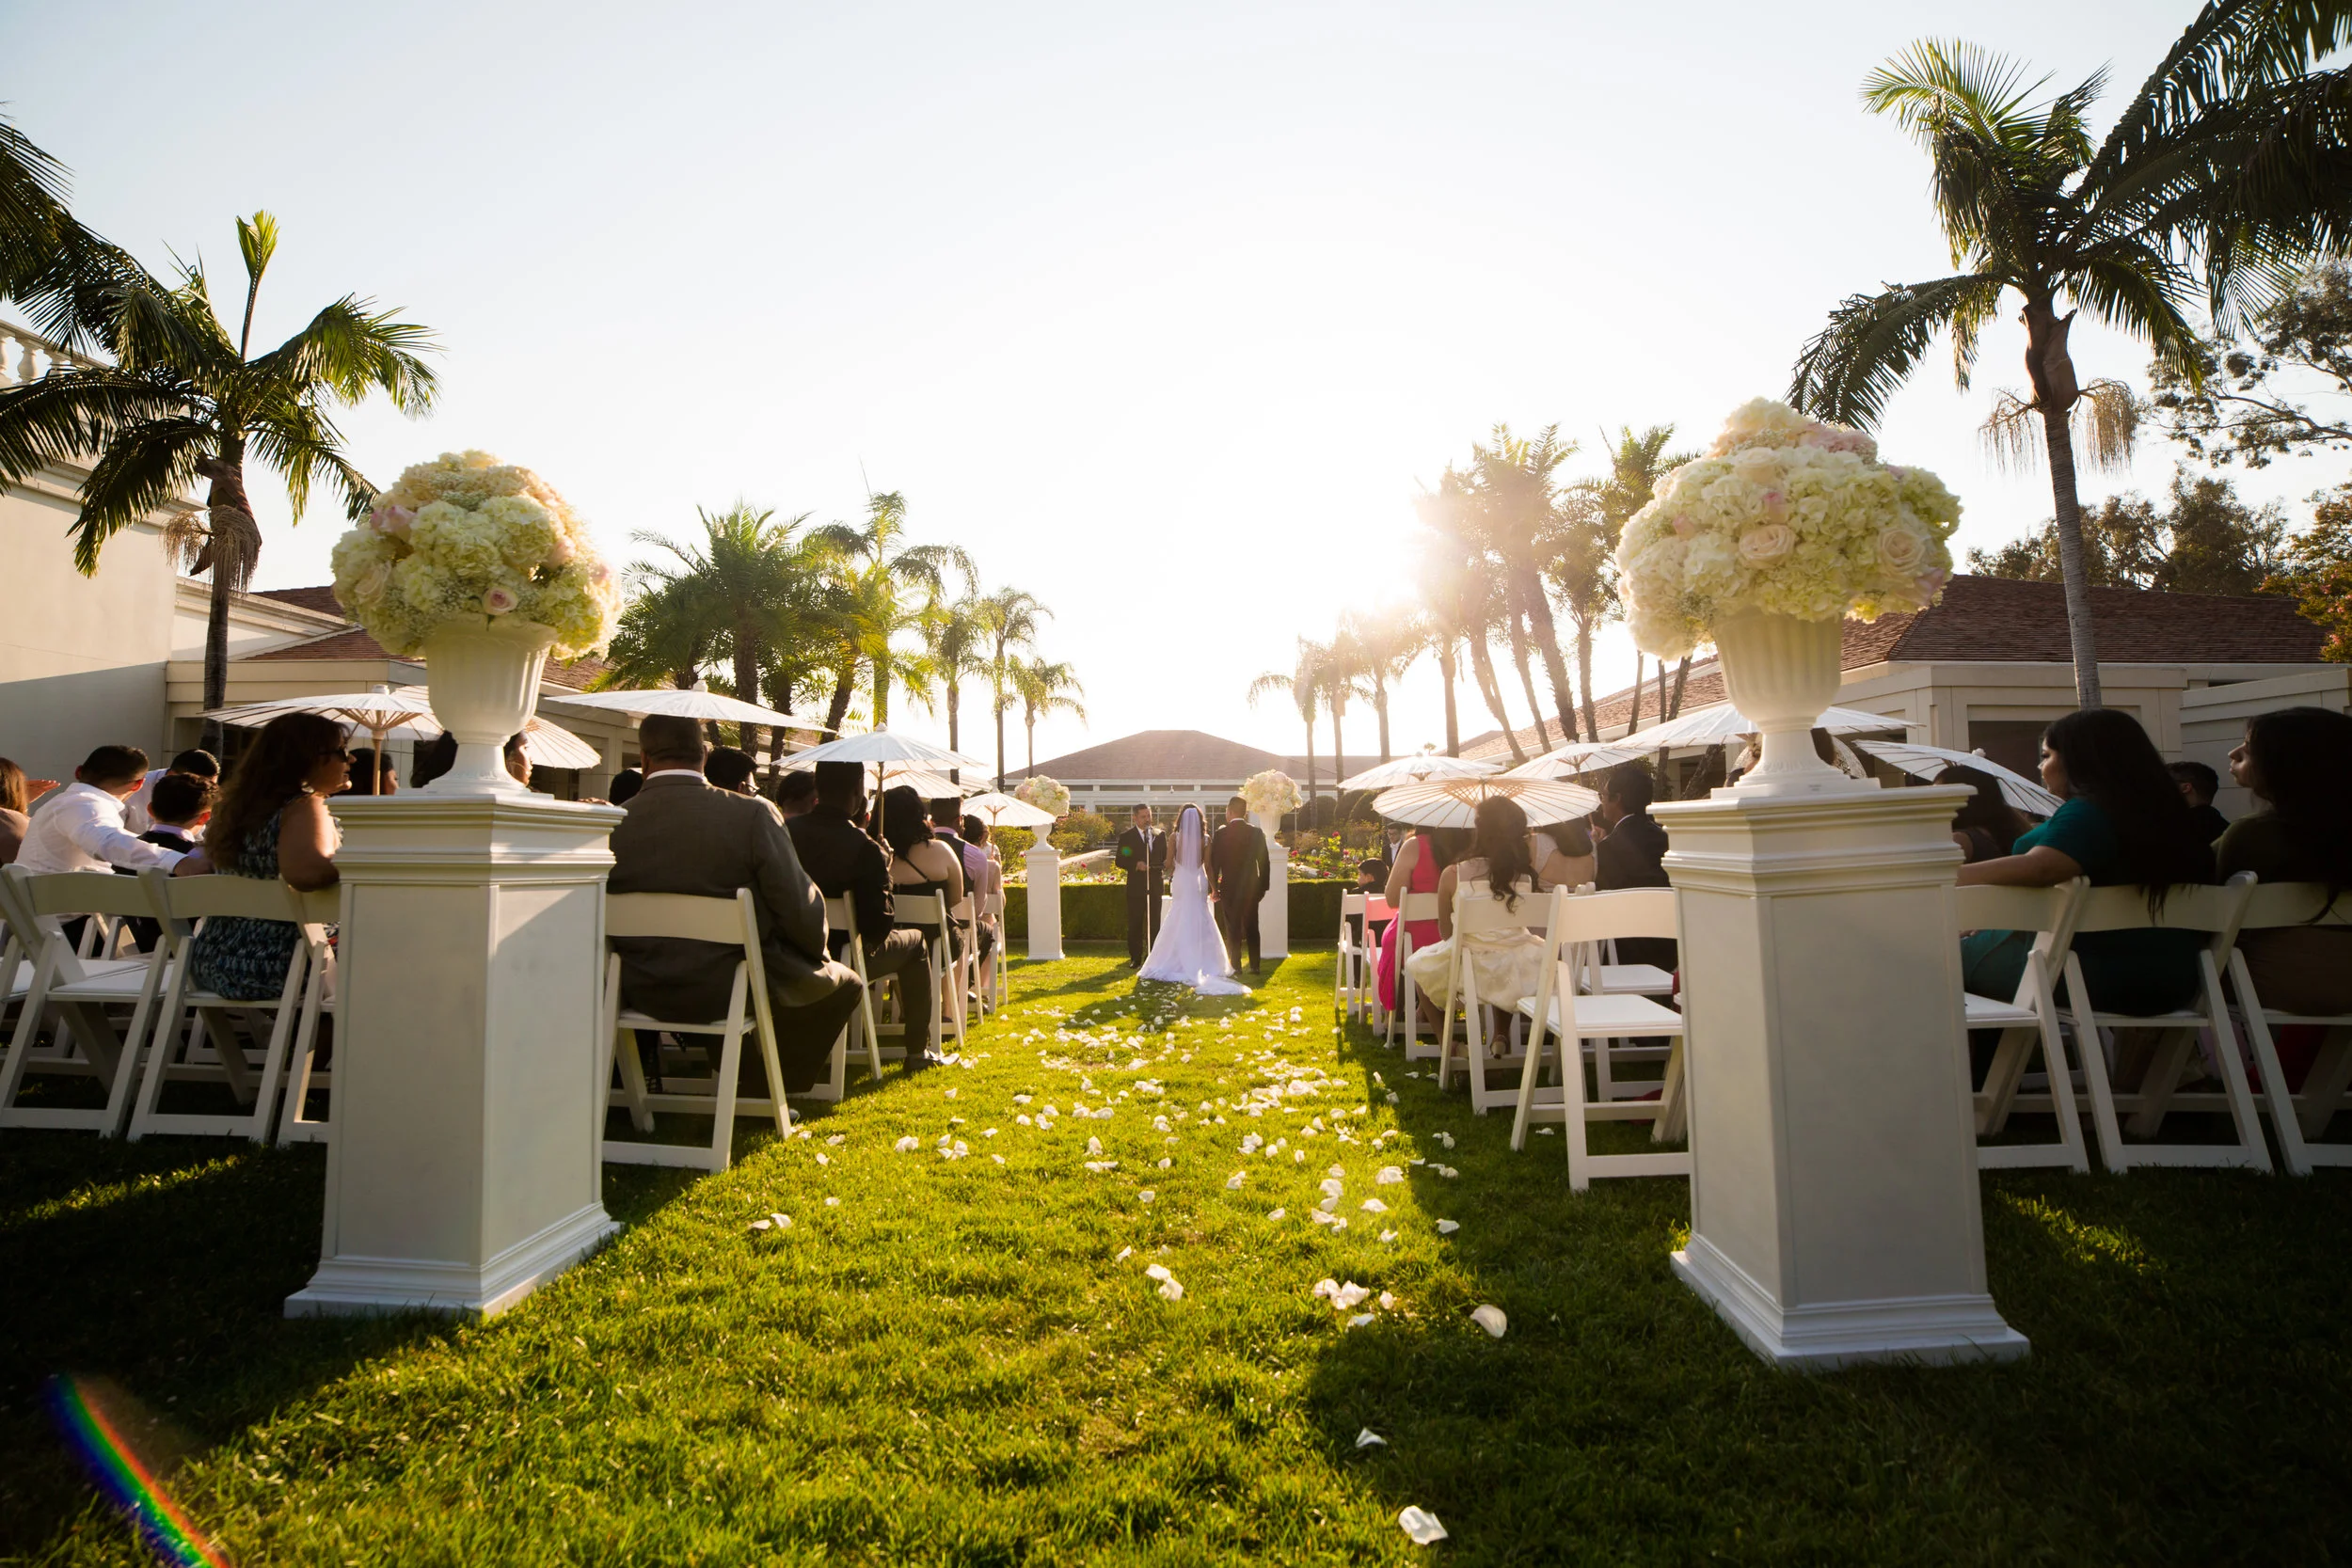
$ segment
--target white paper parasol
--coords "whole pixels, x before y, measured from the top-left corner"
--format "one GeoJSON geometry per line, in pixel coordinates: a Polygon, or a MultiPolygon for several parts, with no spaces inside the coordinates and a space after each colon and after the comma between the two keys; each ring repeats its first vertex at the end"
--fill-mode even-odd
{"type": "Polygon", "coordinates": [[[994,827],[1015,827],[1031,828],[1049,827],[1057,820],[1050,813],[1007,794],[992,791],[972,797],[964,802],[965,811],[984,817],[994,827]]]}
{"type": "Polygon", "coordinates": [[[886,773],[913,768],[934,772],[946,769],[973,769],[987,773],[989,763],[884,728],[863,735],[845,736],[812,747],[792,756],[787,766],[792,771],[809,768],[818,762],[857,762],[882,766],[886,773]]]}
{"type": "Polygon", "coordinates": [[[1532,826],[1546,826],[1587,816],[1597,807],[1599,796],[1589,788],[1563,782],[1489,776],[1435,781],[1395,787],[1374,799],[1373,809],[1380,816],[1416,826],[1468,829],[1473,825],[1477,806],[1488,798],[1506,797],[1519,804],[1532,826]]]}
{"type": "Polygon", "coordinates": [[[649,689],[633,690],[567,691],[548,694],[542,699],[616,711],[637,718],[660,715],[739,724],[748,723],[820,731],[824,728],[806,719],[767,708],[722,693],[682,689],[649,689]]]}
{"type": "MultiPolygon", "coordinates": [[[[1716,704],[1653,726],[1611,743],[1640,753],[1667,749],[1724,745],[1756,732],[1756,725],[1728,704],[1716,704]]],[[[1817,725],[1834,735],[1880,732],[1906,728],[1906,721],[1833,705],[1820,716],[1817,725]]]]}
{"type": "Polygon", "coordinates": [[[1384,790],[1393,786],[1444,778],[1487,776],[1501,770],[1493,760],[1470,760],[1437,753],[1431,749],[1414,755],[1396,759],[1352,775],[1335,786],[1341,790],[1384,790]]]}
{"type": "Polygon", "coordinates": [[[594,769],[602,766],[603,758],[597,748],[570,732],[535,715],[527,723],[523,732],[522,751],[533,767],[571,769],[594,769]]]}
{"type": "Polygon", "coordinates": [[[432,716],[425,688],[411,687],[396,689],[380,684],[363,692],[315,695],[227,707],[203,713],[201,718],[244,727],[261,726],[284,714],[300,712],[323,715],[368,730],[380,752],[386,735],[411,727],[418,718],[432,716]]]}
{"type": "Polygon", "coordinates": [[[1626,762],[1643,759],[1647,753],[1618,741],[1586,742],[1571,742],[1503,772],[1504,777],[1547,780],[1565,780],[1582,773],[1604,770],[1626,762]]]}
{"type": "Polygon", "coordinates": [[[2002,796],[2011,806],[2031,815],[2046,817],[2054,815],[2063,801],[2041,784],[1985,757],[1970,752],[1915,743],[1858,739],[1851,743],[1856,749],[1882,759],[1909,775],[1931,780],[1948,767],[1959,766],[1979,769],[1999,781],[2002,796]]]}

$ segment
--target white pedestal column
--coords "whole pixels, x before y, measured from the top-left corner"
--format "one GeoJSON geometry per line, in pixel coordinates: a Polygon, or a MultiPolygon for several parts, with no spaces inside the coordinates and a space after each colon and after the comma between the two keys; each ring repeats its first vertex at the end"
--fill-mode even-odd
{"type": "Polygon", "coordinates": [[[574,1263],[617,1228],[602,1208],[597,1136],[604,1112],[607,1044],[596,1037],[607,837],[624,813],[529,796],[408,794],[384,798],[342,797],[332,808],[343,830],[339,990],[322,1261],[310,1285],[286,1300],[289,1317],[421,1308],[496,1314],[574,1263]]]}
{"type": "Polygon", "coordinates": [[[1672,839],[1665,865],[1679,895],[1691,1093],[1692,1238],[1673,1265],[1761,1357],[1783,1367],[1819,1369],[1867,1361],[2008,1359],[2026,1354],[2028,1342],[2002,1321],[1987,1291],[1953,900],[1958,852],[1948,834],[1962,788],[1919,788],[1762,800],[1722,789],[1709,800],[1659,806],[1655,813],[1672,839]]]}
{"type": "Polygon", "coordinates": [[[1261,952],[1263,958],[1279,958],[1289,957],[1287,849],[1278,839],[1279,816],[1258,814],[1253,818],[1266,838],[1269,862],[1269,886],[1260,905],[1261,952]]]}
{"type": "Polygon", "coordinates": [[[1027,907],[1027,957],[1032,960],[1051,960],[1063,958],[1058,852],[1050,844],[1052,826],[1037,829],[1038,838],[1024,857],[1027,907]]]}

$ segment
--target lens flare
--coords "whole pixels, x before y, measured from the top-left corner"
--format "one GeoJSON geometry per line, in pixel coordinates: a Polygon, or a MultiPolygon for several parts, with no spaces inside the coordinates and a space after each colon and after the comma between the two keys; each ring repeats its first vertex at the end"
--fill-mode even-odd
{"type": "Polygon", "coordinates": [[[196,1527],[138,1456],[86,1385],[73,1377],[62,1375],[51,1378],[46,1390],[49,1405],[71,1443],[85,1463],[101,1491],[132,1520],[162,1560],[175,1568],[228,1568],[228,1560],[196,1527]]]}

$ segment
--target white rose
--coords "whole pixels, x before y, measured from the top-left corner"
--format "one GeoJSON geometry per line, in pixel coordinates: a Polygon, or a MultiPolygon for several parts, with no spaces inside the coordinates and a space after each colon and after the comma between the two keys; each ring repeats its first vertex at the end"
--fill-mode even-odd
{"type": "Polygon", "coordinates": [[[1756,566],[1786,555],[1793,549],[1796,540],[1795,531],[1783,523],[1769,523],[1750,531],[1740,537],[1738,547],[1739,558],[1743,564],[1756,566]]]}
{"type": "Polygon", "coordinates": [[[1877,545],[1880,561],[1890,572],[1900,575],[1915,574],[1928,554],[1928,541],[1922,533],[1911,527],[1894,526],[1883,530],[1878,536],[1877,545]]]}

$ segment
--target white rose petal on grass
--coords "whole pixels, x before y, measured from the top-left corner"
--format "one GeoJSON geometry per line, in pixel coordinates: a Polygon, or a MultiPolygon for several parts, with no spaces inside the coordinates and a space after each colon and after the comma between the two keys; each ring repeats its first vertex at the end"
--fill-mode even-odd
{"type": "Polygon", "coordinates": [[[1087,1148],[1087,1152],[1090,1155],[1100,1157],[1104,1151],[1099,1137],[1089,1137],[1087,1148]]]}
{"type": "Polygon", "coordinates": [[[1401,1184],[1406,1179],[1401,1167],[1391,1165],[1380,1168],[1375,1177],[1375,1185],[1401,1184]]]}
{"type": "Polygon", "coordinates": [[[1226,1182],[1227,1190],[1239,1190],[1245,1183],[1247,1172],[1235,1172],[1226,1182]]]}
{"type": "Polygon", "coordinates": [[[1318,1183],[1318,1190],[1325,1195],[1336,1197],[1344,1192],[1343,1182],[1336,1177],[1328,1177],[1318,1183]]]}
{"type": "Polygon", "coordinates": [[[1485,1330],[1490,1337],[1499,1339],[1506,1335],[1508,1324],[1507,1317],[1502,1309],[1491,1305],[1482,1305],[1470,1314],[1471,1321],[1485,1330]]]}
{"type": "Polygon", "coordinates": [[[1455,1147],[1455,1140],[1454,1134],[1441,1131],[1436,1134],[1438,1141],[1445,1148],[1450,1150],[1455,1147]]]}
{"type": "Polygon", "coordinates": [[[1374,1197],[1363,1200],[1359,1207],[1360,1212],[1375,1213],[1385,1213],[1389,1207],[1380,1199],[1374,1197]]]}
{"type": "Polygon", "coordinates": [[[911,1133],[898,1139],[894,1146],[894,1150],[900,1153],[911,1152],[921,1147],[919,1139],[911,1133]]]}
{"type": "Polygon", "coordinates": [[[771,1220],[763,1218],[750,1222],[749,1228],[755,1232],[763,1232],[771,1228],[771,1220]]]}
{"type": "Polygon", "coordinates": [[[1549,1136],[1556,1134],[1556,1130],[1549,1126],[1542,1126],[1535,1129],[1536,1134],[1549,1136]]]}
{"type": "Polygon", "coordinates": [[[846,1134],[835,1134],[828,1137],[825,1141],[828,1147],[839,1147],[846,1142],[846,1134]]]}
{"type": "Polygon", "coordinates": [[[1415,1506],[1406,1506],[1398,1516],[1398,1525],[1417,1545],[1428,1545],[1448,1538],[1448,1533],[1436,1516],[1415,1506]]]}
{"type": "Polygon", "coordinates": [[[776,1212],[769,1216],[777,1230],[791,1228],[792,1222],[788,1215],[776,1212]]]}
{"type": "Polygon", "coordinates": [[[1157,1289],[1157,1293],[1164,1299],[1171,1302],[1182,1301],[1185,1289],[1172,1277],[1161,1282],[1157,1289]]]}
{"type": "Polygon", "coordinates": [[[1375,1321],[1375,1314],[1370,1313],[1362,1313],[1350,1318],[1345,1324],[1346,1329],[1354,1329],[1368,1325],[1375,1321]]]}
{"type": "Polygon", "coordinates": [[[1382,1243],[1391,1243],[1397,1239],[1398,1233],[1392,1229],[1382,1231],[1377,1239],[1382,1243]]]}
{"type": "Polygon", "coordinates": [[[1440,1219],[1436,1222],[1436,1230],[1442,1235],[1447,1235],[1456,1232],[1460,1227],[1458,1222],[1448,1219],[1440,1219]]]}
{"type": "Polygon", "coordinates": [[[1385,1439],[1368,1428],[1360,1429],[1354,1446],[1359,1449],[1377,1446],[1388,1446],[1385,1439]]]}
{"type": "Polygon", "coordinates": [[[1382,1310],[1394,1311],[1397,1306],[1398,1300],[1391,1292],[1383,1291],[1376,1299],[1379,1307],[1382,1310]]]}
{"type": "Polygon", "coordinates": [[[991,1154],[991,1159],[1001,1166],[1007,1164],[1006,1158],[999,1154],[991,1154]]]}
{"type": "Polygon", "coordinates": [[[828,1196],[824,1200],[825,1207],[839,1207],[840,1199],[836,1196],[828,1196]]]}
{"type": "Polygon", "coordinates": [[[1286,1208],[1277,1208],[1267,1213],[1266,1218],[1270,1221],[1279,1221],[1286,1218],[1286,1208]]]}
{"type": "Polygon", "coordinates": [[[816,1162],[821,1166],[830,1164],[830,1160],[828,1156],[821,1152],[816,1154],[816,1162]]]}
{"type": "MultiPolygon", "coordinates": [[[[1154,1263],[1148,1266],[1145,1272],[1147,1277],[1164,1282],[1173,1276],[1170,1272],[1165,1265],[1154,1263]]],[[[1121,1253],[1122,1258],[1127,1254],[1121,1253]]]]}
{"type": "Polygon", "coordinates": [[[1152,1190],[1142,1190],[1138,1195],[1139,1199],[1142,1203],[1150,1204],[1155,1201],[1155,1193],[1152,1190]]]}

